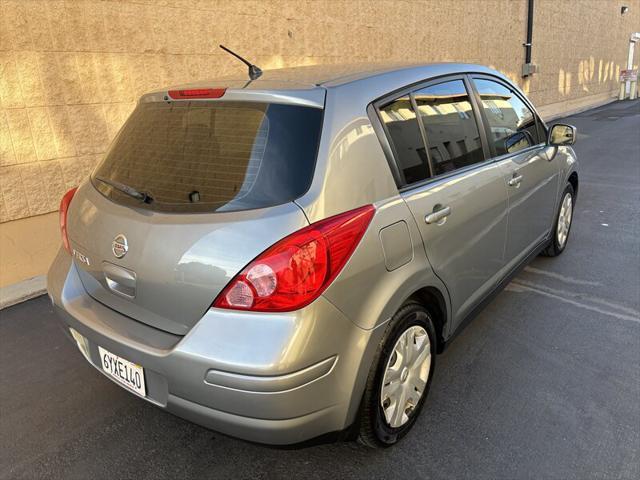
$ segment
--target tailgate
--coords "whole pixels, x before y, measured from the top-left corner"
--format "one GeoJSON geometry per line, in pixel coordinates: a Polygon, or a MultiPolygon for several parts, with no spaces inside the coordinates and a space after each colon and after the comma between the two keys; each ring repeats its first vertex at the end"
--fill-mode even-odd
{"type": "Polygon", "coordinates": [[[93,298],[127,316],[167,332],[183,335],[202,317],[217,295],[244,266],[273,243],[308,224],[303,212],[292,202],[267,208],[233,212],[182,214],[166,214],[119,205],[105,198],[88,182],[78,189],[70,208],[68,229],[71,245],[80,255],[73,256],[85,289],[93,298]]]}

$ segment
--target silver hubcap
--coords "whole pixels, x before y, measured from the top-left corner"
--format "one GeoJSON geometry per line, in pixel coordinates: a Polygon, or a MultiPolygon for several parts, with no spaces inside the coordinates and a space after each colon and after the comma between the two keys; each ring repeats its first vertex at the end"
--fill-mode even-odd
{"type": "Polygon", "coordinates": [[[431,365],[431,354],[429,337],[425,329],[420,326],[412,326],[407,329],[398,339],[387,363],[381,389],[381,404],[387,423],[394,428],[402,426],[409,420],[409,416],[417,405],[424,392],[427,382],[431,365]]]}
{"type": "Polygon", "coordinates": [[[557,239],[558,245],[563,248],[567,239],[571,223],[572,217],[572,197],[570,193],[567,193],[564,198],[561,207],[558,220],[557,227],[557,239]]]}

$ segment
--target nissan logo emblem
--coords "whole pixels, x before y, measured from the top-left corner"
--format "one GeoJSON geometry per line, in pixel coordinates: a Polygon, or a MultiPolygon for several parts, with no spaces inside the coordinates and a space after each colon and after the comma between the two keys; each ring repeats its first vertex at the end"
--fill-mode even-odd
{"type": "Polygon", "coordinates": [[[125,256],[128,250],[128,245],[127,238],[122,234],[118,234],[114,239],[112,243],[112,252],[116,258],[121,258],[125,256]]]}

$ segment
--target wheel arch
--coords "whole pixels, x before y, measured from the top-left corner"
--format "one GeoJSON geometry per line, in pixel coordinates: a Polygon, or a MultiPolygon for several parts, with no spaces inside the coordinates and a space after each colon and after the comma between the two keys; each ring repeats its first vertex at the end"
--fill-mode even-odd
{"type": "Polygon", "coordinates": [[[432,318],[436,332],[437,338],[437,353],[441,353],[444,349],[445,339],[445,329],[448,324],[447,303],[443,294],[437,287],[431,286],[424,286],[411,294],[406,301],[416,301],[425,307],[429,312],[432,318]]]}
{"type": "Polygon", "coordinates": [[[579,182],[578,175],[577,171],[573,170],[570,174],[567,179],[567,182],[571,184],[573,188],[574,192],[574,198],[577,199],[578,194],[579,182]]]}

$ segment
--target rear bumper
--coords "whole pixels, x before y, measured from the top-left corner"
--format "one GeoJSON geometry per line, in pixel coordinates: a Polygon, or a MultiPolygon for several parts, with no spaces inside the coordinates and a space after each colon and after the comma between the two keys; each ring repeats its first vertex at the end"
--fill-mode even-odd
{"type": "Polygon", "coordinates": [[[299,443],[324,434],[345,429],[354,421],[372,355],[371,345],[377,345],[379,329],[368,331],[359,328],[323,297],[301,311],[283,314],[254,314],[216,310],[209,310],[187,335],[179,336],[161,331],[120,314],[96,301],[85,292],[70,257],[61,250],[48,274],[48,293],[67,332],[72,327],[88,340],[88,361],[102,373],[98,345],[145,368],[146,400],[181,417],[226,434],[252,441],[277,445],[299,443]]]}

